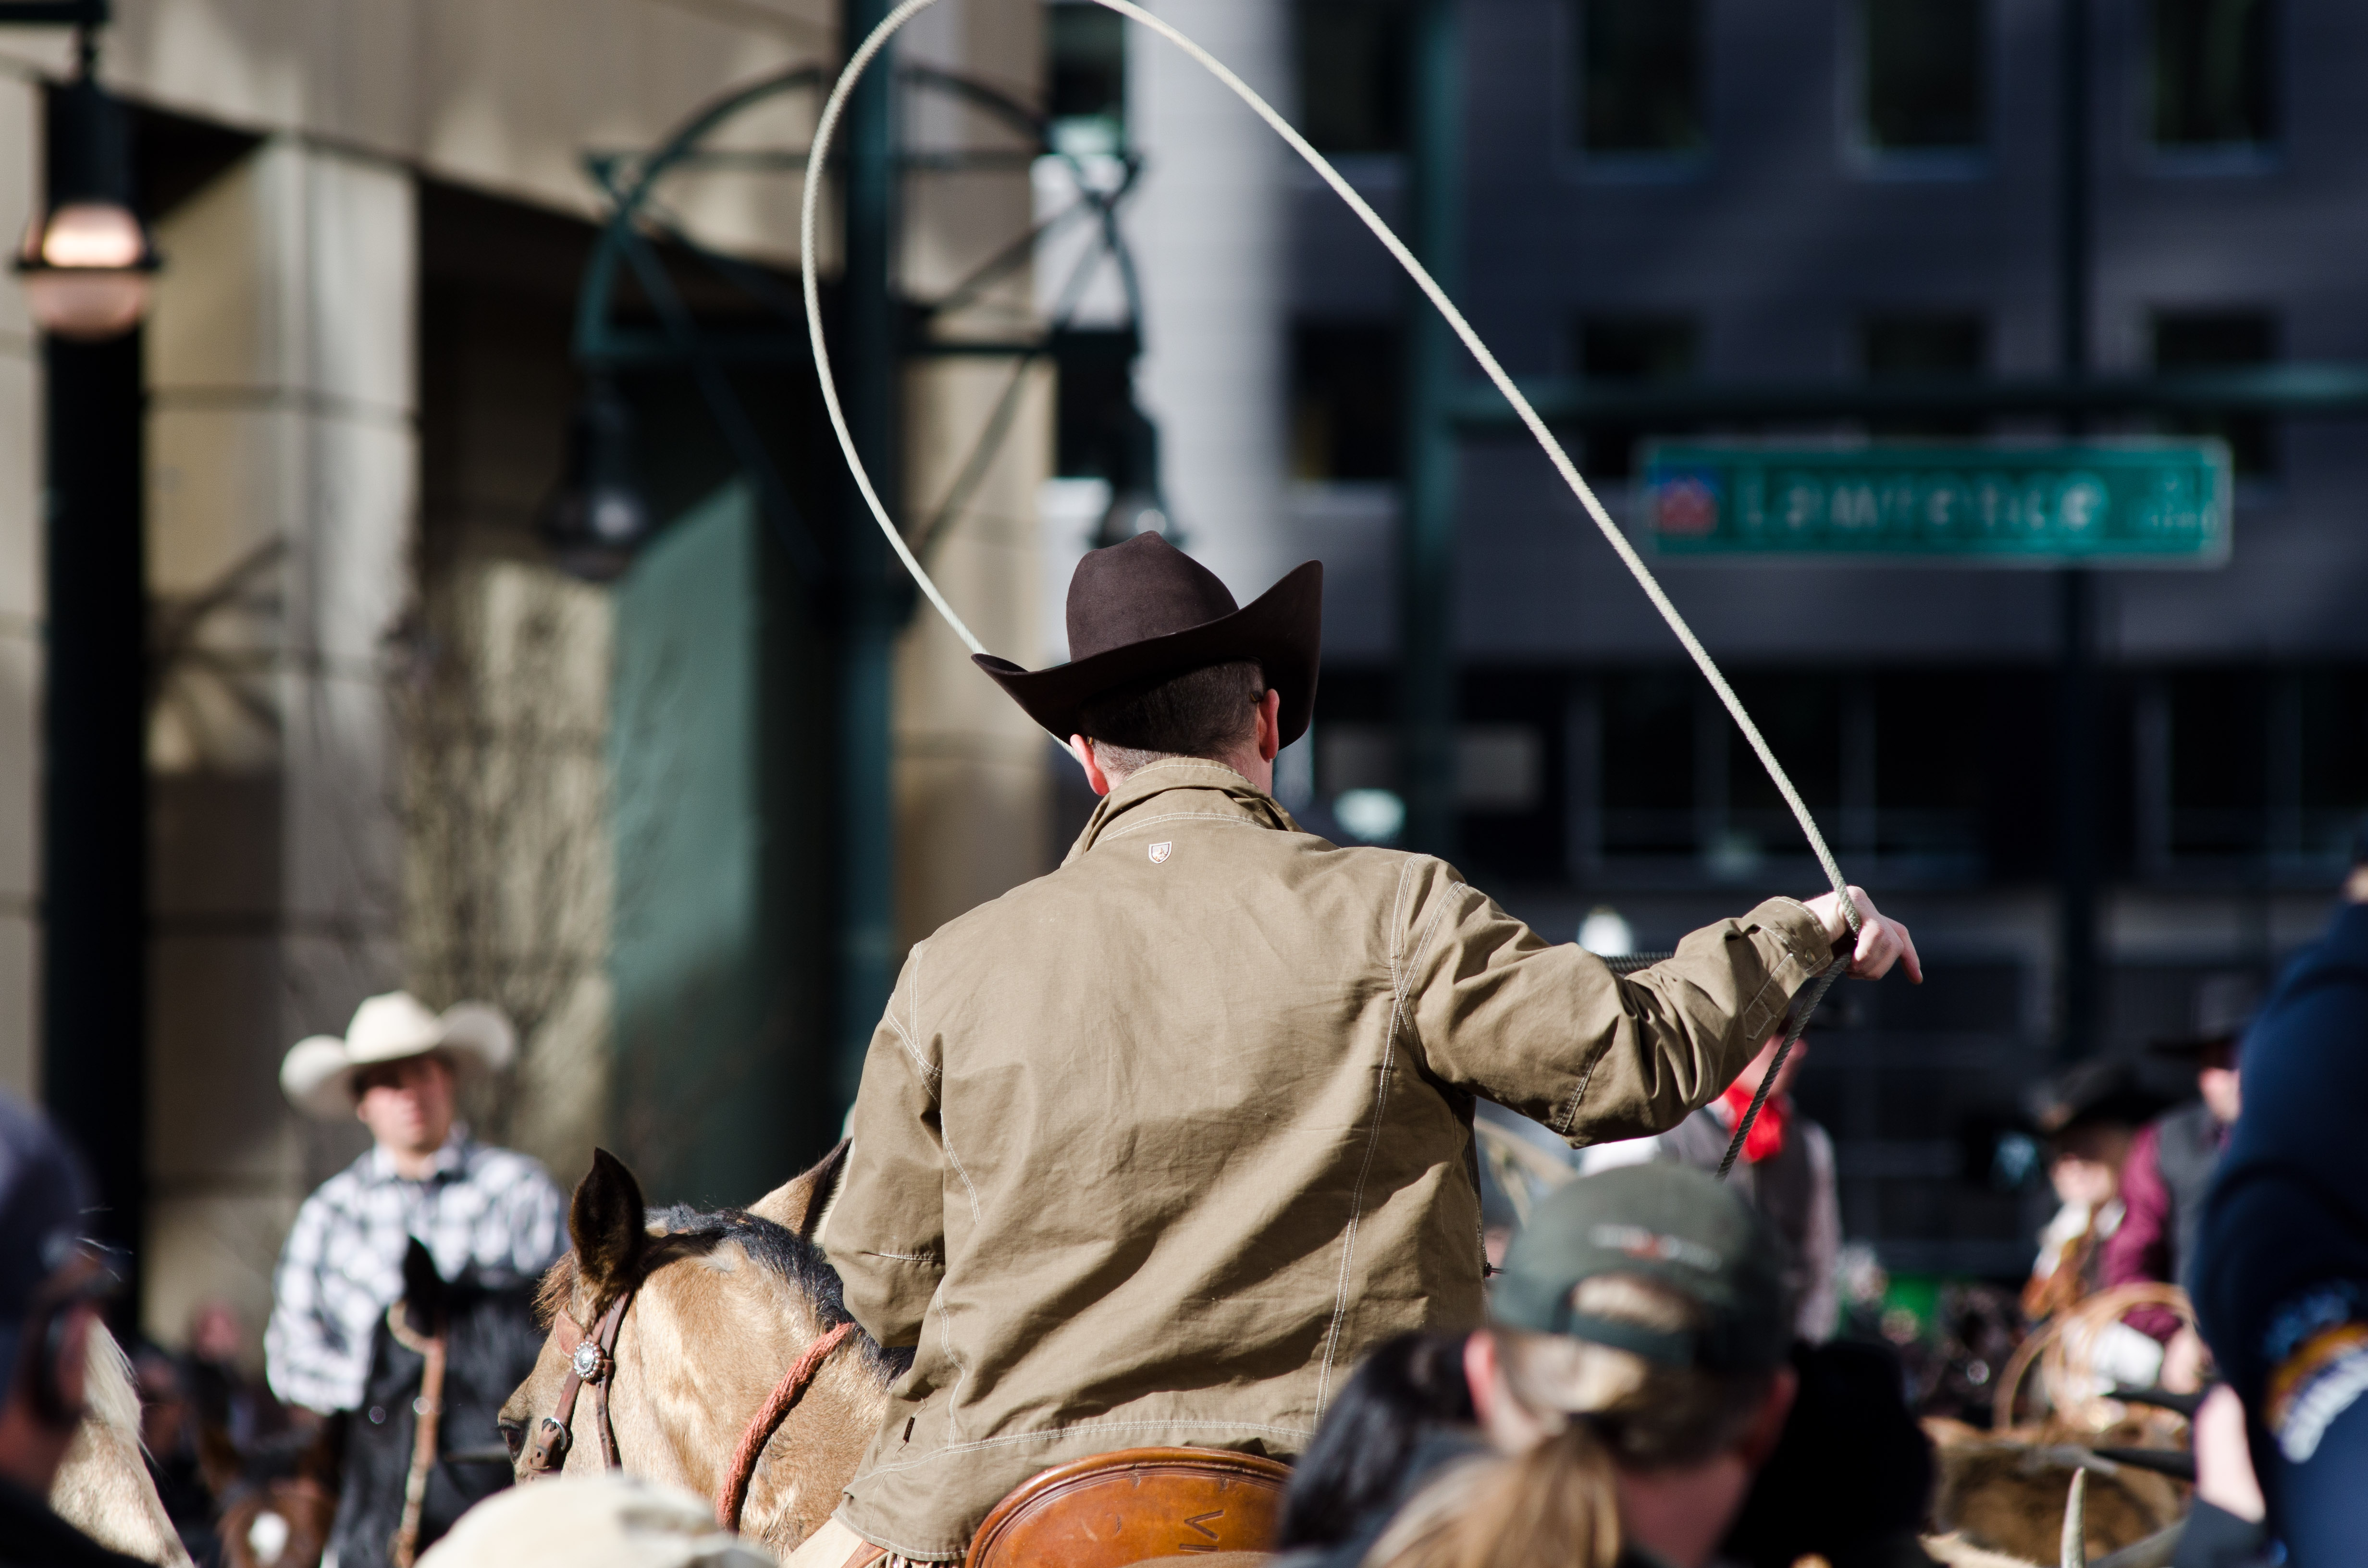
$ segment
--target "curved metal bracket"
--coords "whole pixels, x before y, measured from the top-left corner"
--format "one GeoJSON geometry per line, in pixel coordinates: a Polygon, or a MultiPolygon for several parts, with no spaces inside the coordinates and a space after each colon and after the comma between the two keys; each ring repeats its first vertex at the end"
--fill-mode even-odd
{"type": "MultiPolygon", "coordinates": [[[[648,153],[601,151],[586,153],[584,166],[611,208],[585,267],[575,311],[574,358],[592,370],[662,365],[689,366],[734,458],[757,490],[759,505],[802,578],[816,586],[827,581],[827,560],[724,372],[726,364],[795,364],[807,354],[803,304],[762,268],[704,245],[656,210],[656,187],[670,174],[695,167],[782,173],[803,169],[806,150],[712,149],[703,142],[738,115],[785,94],[827,88],[834,73],[802,64],[748,83],[696,109],[648,153]],[[717,332],[701,329],[657,251],[655,241],[669,243],[784,321],[782,330],[717,332]],[[629,274],[658,319],[655,329],[619,326],[612,318],[618,287],[629,274]]],[[[1115,187],[1098,191],[1080,160],[1051,147],[1046,116],[993,84],[939,67],[911,63],[896,72],[901,83],[954,98],[1019,134],[1025,147],[1005,150],[916,150],[898,159],[905,171],[957,172],[1021,166],[1047,154],[1063,157],[1076,173],[1078,199],[988,257],[938,301],[914,304],[910,319],[923,323],[962,308],[1029,261],[1042,239],[1080,221],[1092,221],[1100,239],[1064,284],[1054,321],[1036,338],[1009,344],[933,343],[916,333],[904,347],[905,354],[989,353],[1019,361],[951,491],[924,530],[920,549],[928,554],[966,506],[1009,430],[1026,372],[1068,325],[1104,254],[1117,266],[1131,325],[1140,338],[1141,294],[1133,261],[1117,221],[1117,209],[1137,184],[1141,162],[1129,156],[1115,187]]]]}

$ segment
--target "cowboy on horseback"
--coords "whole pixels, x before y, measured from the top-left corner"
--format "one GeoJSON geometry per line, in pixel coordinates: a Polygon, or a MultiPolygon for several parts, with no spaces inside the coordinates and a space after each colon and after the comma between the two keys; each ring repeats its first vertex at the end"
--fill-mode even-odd
{"type": "MultiPolygon", "coordinates": [[[[1174,1444],[1292,1457],[1368,1349],[1406,1330],[1469,1331],[1482,1323],[1484,1262],[1471,1126],[1475,1097],[1514,1108],[1578,1144],[1665,1131],[1723,1092],[1847,938],[1838,898],[1779,899],[1688,936],[1672,959],[1622,978],[1579,947],[1547,943],[1430,856],[1339,846],[1304,832],[1270,795],[1273,758],[1309,727],[1318,668],[1321,564],[1306,562],[1243,608],[1213,574],[1151,533],[1086,556],[1066,600],[1071,663],[1034,673],[985,655],[978,662],[1043,727],[1066,742],[1102,801],[1060,869],[955,920],[913,949],[871,1043],[854,1111],[849,1170],[822,1235],[854,1318],[883,1345],[916,1348],[836,1517],[794,1559],[837,1567],[881,1556],[953,1562],[998,1500],[1045,1468],[1116,1449],[1174,1444]]],[[[1918,961],[1908,933],[1853,890],[1864,920],[1850,971],[1871,978],[1918,961]]]]}
{"type": "Polygon", "coordinates": [[[413,1237],[425,1244],[444,1278],[532,1281],[564,1251],[564,1199],[541,1164],[523,1153],[479,1143],[455,1118],[458,1081],[506,1066],[516,1043],[508,1020],[484,1004],[462,1003],[438,1015],[404,992],[363,1001],[344,1037],[311,1036],[291,1048],[281,1068],[282,1088],[296,1108],[319,1119],[359,1119],[372,1134],[373,1146],[315,1190],[300,1208],[275,1275],[275,1304],[266,1338],[268,1381],[279,1399],[325,1415],[359,1409],[370,1374],[374,1330],[404,1291],[404,1265],[413,1237]]]}

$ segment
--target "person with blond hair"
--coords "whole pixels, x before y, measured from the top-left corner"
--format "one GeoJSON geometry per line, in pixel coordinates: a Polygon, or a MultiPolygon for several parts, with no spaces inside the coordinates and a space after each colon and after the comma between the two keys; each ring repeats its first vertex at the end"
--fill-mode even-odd
{"type": "Polygon", "coordinates": [[[1488,1325],[1463,1338],[1460,1360],[1475,1426],[1461,1433],[1436,1426],[1415,1447],[1394,1506],[1292,1568],[1491,1568],[1510,1564],[1703,1568],[1744,1505],[1756,1472],[1776,1449],[1797,1389],[1783,1246],[1762,1214],[1702,1172],[1654,1161],[1579,1178],[1547,1198],[1512,1244],[1493,1289],[1488,1325]]]}

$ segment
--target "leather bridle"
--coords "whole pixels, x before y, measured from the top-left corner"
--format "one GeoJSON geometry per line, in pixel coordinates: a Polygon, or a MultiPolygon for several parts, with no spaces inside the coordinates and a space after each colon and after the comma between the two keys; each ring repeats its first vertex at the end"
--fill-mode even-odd
{"type": "MultiPolygon", "coordinates": [[[[598,1318],[591,1334],[585,1335],[564,1308],[555,1314],[554,1327],[576,1335],[554,1413],[541,1419],[526,1456],[523,1482],[534,1482],[560,1472],[573,1444],[572,1425],[580,1391],[587,1383],[593,1387],[604,1469],[621,1469],[609,1409],[609,1392],[613,1382],[616,1342],[636,1289],[622,1293],[598,1318]]],[[[843,1323],[816,1337],[789,1368],[767,1401],[751,1418],[719,1485],[716,1506],[719,1525],[736,1533],[756,1465],[766,1445],[815,1378],[824,1361],[856,1332],[853,1323],[843,1323]]]]}
{"type": "Polygon", "coordinates": [[[561,1471],[573,1443],[572,1426],[578,1396],[585,1383],[593,1385],[604,1469],[615,1470],[620,1467],[609,1410],[609,1392],[615,1369],[614,1351],[623,1318],[636,1291],[629,1290],[618,1297],[598,1318],[591,1334],[586,1336],[564,1308],[557,1312],[555,1325],[575,1332],[575,1342],[569,1351],[570,1365],[553,1414],[541,1417],[526,1454],[524,1482],[539,1480],[561,1471]]]}

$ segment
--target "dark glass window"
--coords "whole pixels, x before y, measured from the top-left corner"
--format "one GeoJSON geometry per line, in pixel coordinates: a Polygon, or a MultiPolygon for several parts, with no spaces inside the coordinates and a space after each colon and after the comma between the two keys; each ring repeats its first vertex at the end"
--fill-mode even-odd
{"type": "Polygon", "coordinates": [[[1114,150],[1122,135],[1125,108],[1125,51],[1124,17],[1101,6],[1067,0],[1046,7],[1048,115],[1054,123],[1056,142],[1072,127],[1093,127],[1114,150]]]}
{"type": "Polygon", "coordinates": [[[1702,146],[1707,140],[1702,101],[1702,7],[1699,0],[1581,0],[1578,28],[1578,141],[1587,153],[1615,154],[1686,152],[1702,146]]]}
{"type": "Polygon", "coordinates": [[[1605,677],[1602,687],[1601,786],[1603,848],[1607,855],[1691,856],[1697,844],[1694,746],[1695,714],[1694,687],[1701,677],[1691,669],[1620,673],[1605,677]]]}
{"type": "Polygon", "coordinates": [[[2170,679],[2170,846],[2174,855],[2255,855],[2263,848],[2268,799],[2268,692],[2264,672],[2258,670],[2180,671],[2170,679]]]}
{"type": "Polygon", "coordinates": [[[2302,848],[2310,853],[2341,852],[2368,808],[2368,670],[2346,668],[2305,672],[2301,677],[2295,717],[2302,848]]]}
{"type": "MultiPolygon", "coordinates": [[[[2161,370],[2206,370],[2264,365],[2277,358],[2275,321],[2266,312],[2243,311],[2157,312],[2153,321],[2154,364],[2161,370]]],[[[2272,426],[2267,417],[2260,415],[2203,415],[2175,421],[2172,427],[2186,433],[2220,436],[2228,442],[2237,473],[2248,477],[2274,473],[2276,455],[2272,426]]]]}
{"type": "MultiPolygon", "coordinates": [[[[1987,362],[1987,324],[1979,315],[1968,312],[1924,312],[1869,315],[1861,324],[1860,347],[1862,370],[1871,380],[1979,375],[1987,362]]],[[[1871,427],[1881,434],[1905,437],[1971,435],[1981,429],[1979,419],[1930,417],[1870,421],[1871,427]]]]}
{"type": "Polygon", "coordinates": [[[1987,142],[1987,37],[1985,0],[1861,0],[1863,124],[1869,144],[1884,151],[1942,151],[1977,148],[1987,142]]]}
{"type": "MultiPolygon", "coordinates": [[[[1589,316],[1577,324],[1574,358],[1585,380],[1631,387],[1664,385],[1685,381],[1696,374],[1700,335],[1697,323],[1687,317],[1661,315],[1589,316]]],[[[1634,472],[1635,445],[1644,432],[1632,426],[1592,427],[1587,433],[1585,463],[1590,474],[1606,479],[1625,478],[1634,472]]]]}
{"type": "Polygon", "coordinates": [[[2180,147],[2258,144],[2272,142],[2276,133],[2273,0],[2153,0],[2152,133],[2158,145],[2180,147]]]}
{"type": "MultiPolygon", "coordinates": [[[[1830,818],[1841,796],[1841,682],[1823,674],[1747,672],[1733,679],[1737,695],[1813,813],[1830,818]]],[[[1729,733],[1727,762],[1730,819],[1735,829],[1765,853],[1805,853],[1806,846],[1794,819],[1769,773],[1738,729],[1729,733]]]]}
{"type": "Polygon", "coordinates": [[[1092,477],[1116,481],[1123,475],[1132,407],[1132,364],[1135,345],[1133,333],[1122,330],[1074,330],[1056,333],[1053,347],[1057,371],[1055,410],[1055,472],[1062,477],[1092,477]]]}
{"type": "Polygon", "coordinates": [[[1291,335],[1293,477],[1317,481],[1389,480],[1399,476],[1402,369],[1399,327],[1394,321],[1300,323],[1291,335]]]}
{"type": "Polygon", "coordinates": [[[1296,40],[1302,131],[1315,147],[1326,153],[1396,152],[1402,149],[1406,127],[1406,90],[1408,62],[1408,16],[1404,0],[1297,0],[1296,40]]]}

